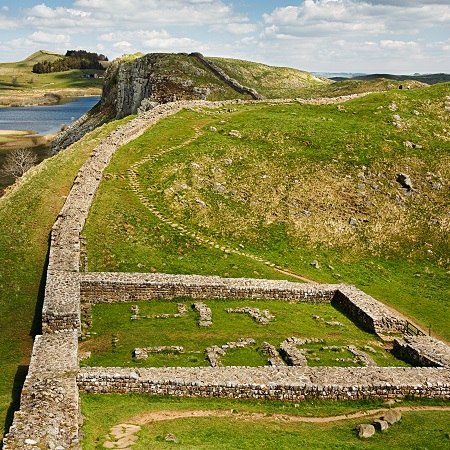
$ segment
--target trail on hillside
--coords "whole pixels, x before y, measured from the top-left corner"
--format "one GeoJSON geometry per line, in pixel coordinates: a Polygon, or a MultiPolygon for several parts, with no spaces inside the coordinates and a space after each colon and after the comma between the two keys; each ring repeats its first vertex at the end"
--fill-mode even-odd
{"type": "Polygon", "coordinates": [[[189,230],[186,226],[163,214],[147,197],[143,188],[140,183],[138,171],[141,166],[147,163],[154,163],[162,156],[172,151],[186,147],[195,141],[203,134],[200,129],[195,128],[195,135],[182,143],[168,148],[163,149],[156,153],[145,157],[132,165],[128,170],[128,176],[130,187],[144,206],[163,223],[169,226],[180,235],[190,237],[196,241],[201,245],[205,245],[223,252],[227,254],[235,254],[255,261],[263,264],[278,272],[308,283],[316,284],[317,282],[295,273],[290,270],[281,267],[272,262],[254,254],[233,247],[227,243],[221,244],[214,240],[198,232],[189,230]]]}

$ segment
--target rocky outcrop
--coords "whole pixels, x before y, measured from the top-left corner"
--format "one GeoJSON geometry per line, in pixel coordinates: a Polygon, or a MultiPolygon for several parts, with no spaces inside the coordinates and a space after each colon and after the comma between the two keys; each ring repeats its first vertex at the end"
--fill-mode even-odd
{"type": "Polygon", "coordinates": [[[131,61],[116,60],[109,67],[105,77],[105,83],[100,107],[113,111],[114,117],[120,118],[150,109],[159,104],[182,100],[208,100],[211,96],[224,97],[219,93],[226,87],[224,82],[218,79],[212,80],[210,71],[203,68],[192,58],[184,54],[167,54],[151,53],[131,61]]]}

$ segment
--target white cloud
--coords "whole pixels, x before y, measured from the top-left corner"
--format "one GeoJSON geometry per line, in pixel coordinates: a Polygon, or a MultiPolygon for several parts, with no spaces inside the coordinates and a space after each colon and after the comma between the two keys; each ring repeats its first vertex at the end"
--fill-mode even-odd
{"type": "Polygon", "coordinates": [[[381,40],[379,45],[381,49],[396,50],[405,51],[415,50],[419,48],[419,46],[417,42],[409,41],[408,42],[395,40],[381,40]]]}
{"type": "Polygon", "coordinates": [[[220,0],[77,0],[73,3],[76,7],[92,13],[98,19],[102,19],[106,22],[141,23],[146,23],[152,26],[175,24],[187,26],[190,25],[202,25],[225,24],[231,22],[241,23],[247,20],[245,17],[235,14],[231,6],[220,0]]]}
{"type": "Polygon", "coordinates": [[[56,45],[62,44],[67,45],[70,41],[69,36],[62,34],[58,34],[48,33],[40,31],[37,31],[29,35],[29,39],[33,42],[40,43],[45,43],[58,44],[56,45]]]}
{"type": "Polygon", "coordinates": [[[180,51],[185,50],[192,51],[204,46],[199,42],[186,37],[177,37],[172,35],[165,30],[158,31],[154,30],[149,31],[145,30],[139,30],[137,31],[129,31],[111,32],[99,36],[100,41],[112,43],[113,47],[119,49],[124,52],[129,52],[139,50],[153,51],[162,50],[167,50],[180,51]]]}
{"type": "Polygon", "coordinates": [[[12,29],[17,28],[18,24],[19,23],[15,20],[10,18],[3,14],[0,14],[0,30],[8,30],[12,29]]]}
{"type": "Polygon", "coordinates": [[[281,35],[303,36],[318,35],[326,36],[333,35],[351,35],[357,37],[372,35],[405,33],[414,34],[421,30],[434,27],[438,23],[450,25],[450,3],[430,2],[413,2],[413,6],[399,8],[398,2],[374,2],[351,0],[306,0],[299,6],[290,6],[277,8],[269,14],[264,14],[263,18],[266,26],[266,33],[272,36],[281,35]]]}

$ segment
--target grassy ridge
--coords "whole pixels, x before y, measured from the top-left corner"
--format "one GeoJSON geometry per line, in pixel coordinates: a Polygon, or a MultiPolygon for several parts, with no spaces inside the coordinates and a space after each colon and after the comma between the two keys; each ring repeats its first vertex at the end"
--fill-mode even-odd
{"type": "Polygon", "coordinates": [[[261,94],[268,98],[291,98],[299,96],[302,89],[307,88],[314,89],[322,85],[327,85],[331,83],[328,80],[317,77],[308,72],[285,67],[275,67],[249,61],[213,57],[207,58],[213,62],[231,77],[235,79],[243,85],[253,88],[261,94]]]}
{"type": "Polygon", "coordinates": [[[218,243],[245,250],[318,281],[351,283],[409,315],[444,338],[450,339],[448,324],[450,317],[448,274],[449,235],[448,202],[448,180],[450,176],[449,143],[446,137],[444,99],[449,91],[449,84],[424,89],[376,94],[338,106],[244,106],[229,112],[222,111],[198,113],[186,111],[159,124],[143,136],[117,152],[101,187],[86,227],[91,270],[148,271],[211,274],[232,276],[281,277],[274,270],[243,257],[200,245],[190,237],[178,234],[151,214],[131,190],[126,173],[130,165],[148,155],[162,154],[137,168],[142,192],[163,215],[218,243]],[[414,182],[414,191],[409,195],[395,180],[400,172],[407,172],[414,182]],[[192,137],[193,127],[204,130],[190,145],[164,152],[192,137]],[[104,241],[95,239],[95,229],[104,229],[104,241]],[[394,115],[400,115],[401,128],[393,125],[394,115]],[[242,134],[241,139],[228,135],[234,128],[242,134]],[[404,146],[406,141],[420,144],[422,148],[404,146]],[[321,267],[317,270],[309,264],[315,258],[321,267]],[[218,131],[209,131],[212,124],[218,131]]]}
{"type": "MultiPolygon", "coordinates": [[[[98,129],[68,149],[31,170],[20,183],[20,187],[14,188],[10,194],[0,199],[0,219],[2,226],[2,232],[0,238],[0,258],[2,262],[0,270],[0,350],[2,365],[0,376],[0,423],[4,423],[10,403],[14,402],[13,407],[17,408],[17,404],[20,385],[23,380],[31,351],[32,336],[40,331],[40,313],[42,305],[49,232],[64,202],[65,198],[80,167],[99,140],[117,126],[117,123],[111,123],[98,129]]],[[[11,418],[9,414],[7,426],[11,418]]]]}

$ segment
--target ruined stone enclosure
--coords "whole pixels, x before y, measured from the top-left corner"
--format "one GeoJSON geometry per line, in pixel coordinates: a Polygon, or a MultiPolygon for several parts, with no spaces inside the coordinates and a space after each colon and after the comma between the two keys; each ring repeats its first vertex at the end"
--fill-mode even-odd
{"type": "MultiPolygon", "coordinates": [[[[4,449],[38,449],[43,448],[76,449],[82,446],[79,435],[81,419],[78,396],[79,392],[118,393],[136,392],[162,395],[290,400],[323,399],[401,398],[405,396],[428,397],[450,399],[450,348],[443,343],[424,335],[413,337],[403,336],[406,321],[398,314],[352,286],[304,284],[282,281],[154,274],[102,273],[80,273],[81,232],[103,172],[115,150],[120,146],[136,138],[157,121],[188,107],[213,107],[222,105],[199,102],[176,102],[160,106],[140,116],[113,132],[97,146],[75,180],[71,191],[52,231],[44,305],[42,313],[42,335],[36,337],[28,375],[23,388],[20,409],[15,413],[13,425],[4,440],[4,449]],[[398,354],[417,367],[376,367],[367,358],[362,367],[309,367],[302,364],[302,355],[294,351],[300,342],[287,338],[282,347],[293,365],[282,365],[277,349],[268,344],[266,350],[271,366],[255,367],[213,367],[127,368],[79,367],[78,340],[81,329],[80,312],[83,304],[126,302],[131,306],[142,300],[155,299],[172,299],[177,297],[191,298],[199,317],[199,325],[206,327],[211,320],[206,299],[262,299],[275,302],[286,301],[292,302],[331,303],[335,305],[362,328],[380,336],[395,338],[394,347],[398,354]]],[[[270,314],[254,309],[230,312],[230,314],[248,314],[256,320],[271,320],[270,314]]],[[[242,340],[228,343],[228,347],[249,345],[249,341],[242,340]]],[[[224,350],[223,346],[210,350],[211,360],[224,350]]],[[[161,349],[143,348],[147,354],[161,349]]],[[[174,314],[184,314],[184,308],[180,307],[174,314]]],[[[139,315],[139,310],[135,309],[130,314],[139,315]]]]}

